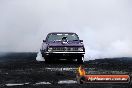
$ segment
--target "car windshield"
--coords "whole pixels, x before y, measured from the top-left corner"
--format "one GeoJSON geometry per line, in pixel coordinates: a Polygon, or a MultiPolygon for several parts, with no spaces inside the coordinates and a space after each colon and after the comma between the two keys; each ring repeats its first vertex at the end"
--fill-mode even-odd
{"type": "Polygon", "coordinates": [[[62,34],[58,33],[60,34],[50,34],[47,36],[47,40],[48,42],[53,41],[60,41],[64,38],[66,38],[68,41],[79,40],[78,36],[79,35],[75,34],[70,33],[72,34],[62,34]]]}

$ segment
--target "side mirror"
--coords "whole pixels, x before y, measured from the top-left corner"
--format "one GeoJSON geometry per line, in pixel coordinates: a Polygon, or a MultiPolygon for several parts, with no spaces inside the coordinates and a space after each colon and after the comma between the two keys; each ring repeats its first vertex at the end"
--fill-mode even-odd
{"type": "Polygon", "coordinates": [[[83,40],[80,40],[80,42],[83,42],[83,40]]]}
{"type": "Polygon", "coordinates": [[[43,40],[43,42],[46,42],[46,40],[43,40]]]}

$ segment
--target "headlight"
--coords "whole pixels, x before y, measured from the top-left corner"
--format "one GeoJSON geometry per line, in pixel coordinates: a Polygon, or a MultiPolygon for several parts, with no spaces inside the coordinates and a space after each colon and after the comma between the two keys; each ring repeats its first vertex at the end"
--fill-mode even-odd
{"type": "Polygon", "coordinates": [[[52,50],[52,48],[48,48],[48,52],[51,52],[52,50]]]}
{"type": "Polygon", "coordinates": [[[78,51],[83,51],[83,47],[79,47],[81,48],[78,48],[78,51]]]}

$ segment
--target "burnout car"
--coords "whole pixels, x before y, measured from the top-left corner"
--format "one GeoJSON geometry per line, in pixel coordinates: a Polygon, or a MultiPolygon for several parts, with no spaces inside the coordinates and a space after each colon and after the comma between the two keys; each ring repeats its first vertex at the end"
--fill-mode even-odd
{"type": "Polygon", "coordinates": [[[69,61],[73,60],[77,60],[77,62],[82,63],[83,63],[84,53],[85,55],[85,50],[83,42],[83,40],[80,40],[77,34],[76,33],[68,32],[51,32],[53,33],[49,33],[46,38],[45,41],[44,39],[40,50],[42,55],[42,57],[44,57],[46,62],[53,60],[58,60],[62,59],[71,60],[69,61]]]}

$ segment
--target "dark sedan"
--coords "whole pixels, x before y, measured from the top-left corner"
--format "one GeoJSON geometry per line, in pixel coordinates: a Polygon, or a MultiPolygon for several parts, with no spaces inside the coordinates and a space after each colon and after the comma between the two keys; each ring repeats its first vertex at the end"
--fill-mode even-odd
{"type": "Polygon", "coordinates": [[[42,55],[45,59],[46,62],[55,59],[53,60],[58,59],[76,60],[75,59],[80,63],[83,63],[84,53],[85,55],[85,50],[83,42],[83,40],[80,40],[77,34],[76,33],[68,32],[51,32],[53,33],[49,33],[46,38],[46,40],[43,40],[42,46],[40,50],[42,55]]]}

